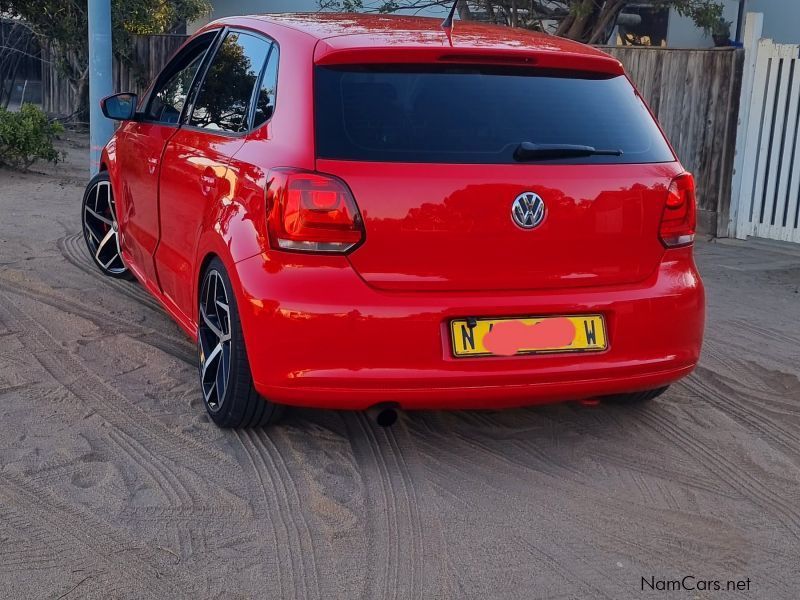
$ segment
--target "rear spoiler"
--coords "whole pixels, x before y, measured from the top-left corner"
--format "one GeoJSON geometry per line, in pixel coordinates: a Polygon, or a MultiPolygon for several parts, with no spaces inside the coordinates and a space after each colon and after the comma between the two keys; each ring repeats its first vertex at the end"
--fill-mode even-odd
{"type": "Polygon", "coordinates": [[[603,53],[583,53],[552,49],[527,48],[513,49],[506,48],[454,47],[425,45],[409,46],[376,47],[372,46],[336,48],[323,39],[316,46],[314,60],[316,65],[379,64],[485,64],[505,66],[528,66],[542,68],[595,72],[616,75],[624,75],[624,69],[620,61],[603,53]]]}

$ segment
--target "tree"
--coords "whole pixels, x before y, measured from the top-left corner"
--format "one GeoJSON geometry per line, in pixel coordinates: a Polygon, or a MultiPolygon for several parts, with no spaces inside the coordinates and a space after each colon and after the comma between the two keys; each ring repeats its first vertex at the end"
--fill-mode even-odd
{"type": "MultiPolygon", "coordinates": [[[[606,43],[619,14],[629,4],[633,4],[632,0],[459,0],[458,13],[461,20],[481,19],[510,26],[551,32],[560,36],[588,43],[606,43]]],[[[420,10],[439,6],[451,8],[453,0],[352,0],[318,0],[320,8],[350,11],[366,10],[376,12],[389,13],[405,10],[420,10]]],[[[679,14],[691,17],[697,25],[709,32],[721,18],[723,6],[719,0],[636,0],[636,4],[650,3],[655,7],[673,7],[679,14]]]]}
{"type": "MultiPolygon", "coordinates": [[[[0,0],[0,14],[18,19],[33,32],[42,47],[52,49],[59,68],[69,81],[78,103],[74,108],[76,114],[84,113],[88,105],[88,25],[86,0],[0,0]]],[[[169,33],[188,21],[210,12],[209,0],[112,0],[112,19],[114,50],[116,56],[124,61],[128,57],[131,36],[137,34],[169,33]]]]}
{"type": "Polygon", "coordinates": [[[37,47],[33,36],[27,28],[16,22],[0,20],[0,109],[7,108],[14,92],[14,87],[19,70],[26,67],[26,62],[36,58],[37,47]]]}
{"type": "Polygon", "coordinates": [[[210,66],[198,96],[198,102],[192,117],[192,124],[203,127],[221,128],[236,131],[241,127],[242,115],[246,114],[248,102],[242,102],[242,99],[249,99],[255,83],[256,76],[249,58],[245,55],[243,47],[233,38],[229,36],[221,45],[210,66]]]}

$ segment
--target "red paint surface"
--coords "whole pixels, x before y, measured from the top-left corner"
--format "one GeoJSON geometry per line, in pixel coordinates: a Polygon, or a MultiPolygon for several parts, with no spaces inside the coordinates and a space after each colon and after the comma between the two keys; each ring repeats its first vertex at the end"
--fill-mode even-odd
{"type": "Polygon", "coordinates": [[[632,165],[482,165],[458,164],[364,163],[353,161],[317,160],[317,170],[335,175],[347,182],[359,206],[366,231],[366,242],[348,257],[353,267],[370,286],[389,291],[446,291],[579,289],[644,281],[657,268],[665,253],[658,232],[670,181],[684,171],[679,163],[632,165]],[[528,190],[539,194],[549,208],[544,223],[533,232],[516,227],[509,216],[510,202],[519,194],[528,190]]]}
{"type": "MultiPolygon", "coordinates": [[[[244,136],[222,136],[136,122],[123,124],[102,154],[116,197],[125,259],[134,274],[189,334],[196,335],[198,281],[207,258],[218,255],[230,274],[243,327],[248,358],[258,392],[287,404],[362,409],[387,399],[407,408],[497,408],[590,397],[662,387],[692,372],[700,354],[704,316],[704,291],[689,247],[665,249],[659,240],[659,226],[671,181],[684,171],[679,162],[645,165],[407,165],[315,160],[312,93],[314,62],[476,61],[505,63],[523,57],[532,65],[622,72],[619,62],[598,51],[569,41],[515,29],[457,22],[451,48],[437,20],[363,16],[295,15],[221,20],[206,27],[235,26],[271,36],[281,47],[277,103],[272,121],[244,136]],[[333,174],[347,183],[364,218],[365,242],[349,255],[292,253],[271,247],[267,230],[267,175],[278,166],[333,174]],[[449,320],[473,316],[504,318],[525,315],[602,314],[607,325],[608,350],[596,353],[452,358],[449,320]],[[539,193],[548,205],[548,219],[534,232],[522,232],[509,218],[510,202],[526,189],[539,193]]],[[[497,355],[525,345],[552,344],[568,336],[559,324],[509,331],[498,337],[497,355]]]]}
{"type": "Polygon", "coordinates": [[[575,326],[568,318],[555,318],[528,325],[520,321],[507,321],[495,323],[489,333],[484,336],[483,343],[487,350],[498,356],[511,356],[523,349],[550,348],[568,346],[575,340],[575,326]]]}

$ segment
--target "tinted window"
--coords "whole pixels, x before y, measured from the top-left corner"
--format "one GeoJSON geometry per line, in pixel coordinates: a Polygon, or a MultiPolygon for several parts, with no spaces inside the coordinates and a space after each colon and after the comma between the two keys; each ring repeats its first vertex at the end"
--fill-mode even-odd
{"type": "Polygon", "coordinates": [[[230,132],[240,132],[249,129],[248,117],[250,104],[254,89],[272,44],[261,38],[241,33],[231,32],[226,37],[213,58],[200,88],[190,121],[191,126],[230,132]]]}
{"type": "Polygon", "coordinates": [[[273,45],[269,55],[268,62],[266,66],[256,99],[253,127],[257,127],[270,119],[274,111],[277,84],[278,70],[278,62],[279,54],[277,45],[273,45]]]}
{"type": "Polygon", "coordinates": [[[512,68],[480,67],[437,67],[431,68],[349,67],[317,67],[315,78],[315,100],[317,155],[325,158],[370,161],[464,163],[514,163],[513,151],[523,141],[544,144],[572,144],[624,151],[621,156],[597,156],[552,160],[546,162],[575,163],[645,163],[673,161],[673,155],[649,113],[624,76],[613,77],[573,72],[558,72],[512,68]]]}
{"type": "Polygon", "coordinates": [[[148,106],[145,112],[147,119],[165,123],[177,123],[179,119],[195,75],[201,64],[206,52],[216,36],[216,32],[200,36],[188,47],[175,57],[161,75],[155,87],[148,106]]]}

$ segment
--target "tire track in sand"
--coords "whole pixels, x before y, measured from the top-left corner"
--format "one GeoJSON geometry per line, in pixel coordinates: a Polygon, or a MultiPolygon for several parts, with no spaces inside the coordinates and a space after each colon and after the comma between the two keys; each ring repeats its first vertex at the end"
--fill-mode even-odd
{"type": "Polygon", "coordinates": [[[303,508],[302,498],[286,461],[278,446],[263,429],[252,430],[253,438],[253,443],[260,442],[263,456],[271,460],[271,468],[275,476],[272,480],[279,482],[283,492],[277,496],[284,501],[284,514],[293,527],[295,540],[299,550],[303,571],[310,579],[310,598],[321,598],[316,547],[303,508]],[[294,518],[293,514],[299,514],[299,518],[294,518]]]}
{"type": "Polygon", "coordinates": [[[136,439],[141,447],[146,447],[152,456],[162,461],[171,461],[194,473],[202,480],[211,475],[219,481],[230,481],[230,467],[236,467],[237,463],[228,455],[217,448],[210,447],[178,430],[170,430],[161,422],[152,418],[146,411],[132,403],[112,385],[84,365],[74,354],[64,351],[54,352],[53,348],[61,348],[60,342],[36,319],[27,314],[25,310],[12,304],[6,294],[0,292],[0,322],[19,324],[18,338],[25,348],[54,380],[85,405],[94,409],[102,418],[127,435],[128,439],[136,439]]]}
{"type": "Polygon", "coordinates": [[[279,447],[262,428],[234,432],[246,454],[253,472],[248,481],[258,482],[258,489],[253,489],[253,496],[264,502],[261,510],[254,508],[255,514],[274,515],[278,518],[272,520],[272,534],[279,557],[279,588],[281,597],[296,597],[319,599],[323,597],[320,588],[317,551],[311,529],[306,519],[303,507],[303,499],[293,478],[291,470],[279,447]],[[283,573],[285,565],[289,566],[289,581],[284,580],[283,573]],[[291,595],[286,594],[290,589],[291,595]]]}
{"type": "Polygon", "coordinates": [[[759,411],[752,408],[746,402],[742,402],[743,398],[741,393],[728,378],[702,366],[697,366],[696,375],[680,383],[685,387],[700,394],[709,404],[722,411],[737,421],[748,429],[756,431],[766,441],[779,448],[784,455],[794,460],[796,464],[800,461],[800,435],[795,434],[792,428],[786,427],[765,415],[763,411],[759,411]]]}
{"type": "Polygon", "coordinates": [[[800,541],[800,511],[784,500],[779,495],[748,472],[738,463],[705,444],[699,437],[688,434],[663,414],[643,407],[638,411],[631,411],[630,415],[660,435],[672,440],[700,464],[704,465],[712,471],[734,491],[745,497],[751,502],[777,519],[796,540],[800,541]]]}
{"type": "Polygon", "coordinates": [[[141,552],[126,552],[125,561],[119,561],[118,554],[139,545],[131,539],[124,538],[119,530],[111,530],[82,507],[66,504],[55,496],[47,489],[32,485],[13,476],[0,472],[0,507],[1,523],[16,521],[27,524],[27,529],[56,539],[59,545],[64,544],[69,546],[73,555],[88,562],[87,566],[98,563],[106,568],[103,572],[112,575],[106,579],[108,584],[124,582],[128,590],[139,589],[144,585],[150,597],[178,597],[185,592],[187,586],[182,582],[169,578],[155,576],[165,566],[157,560],[147,560],[141,552]],[[24,513],[19,511],[24,506],[24,513]]]}
{"type": "MultiPolygon", "coordinates": [[[[191,552],[192,544],[191,536],[175,517],[176,513],[193,520],[208,517],[207,502],[216,490],[207,483],[210,478],[226,489],[233,490],[237,487],[229,467],[237,465],[232,458],[216,448],[207,446],[181,432],[167,429],[165,425],[132,403],[105,380],[86,367],[75,355],[65,351],[54,352],[52,348],[59,348],[60,344],[37,319],[32,318],[22,307],[15,307],[8,300],[8,295],[0,293],[0,323],[19,325],[18,340],[39,364],[60,386],[84,405],[89,407],[111,425],[106,438],[120,454],[121,462],[135,465],[152,481],[156,490],[162,493],[167,502],[166,513],[169,535],[185,553],[191,552]],[[189,488],[189,479],[196,483],[189,488]]],[[[223,503],[215,511],[217,518],[228,519],[245,516],[249,514],[242,506],[223,503]]],[[[164,507],[149,507],[148,515],[152,518],[164,507]]]]}
{"type": "MultiPolygon", "coordinates": [[[[255,515],[270,515],[273,504],[269,493],[273,488],[267,486],[267,482],[271,482],[271,477],[263,457],[247,431],[234,430],[233,433],[247,457],[251,472],[247,474],[247,480],[249,484],[251,503],[255,500],[260,506],[251,506],[255,515]]],[[[263,562],[273,562],[276,566],[276,575],[279,598],[290,597],[298,597],[297,592],[298,583],[296,575],[296,562],[291,545],[287,543],[289,534],[285,521],[281,519],[281,533],[277,529],[273,520],[269,520],[272,526],[268,529],[271,535],[276,556],[275,561],[262,550],[263,562]],[[289,577],[287,582],[284,575],[288,566],[289,577]],[[287,595],[290,590],[292,595],[287,595]]],[[[257,519],[258,526],[263,530],[265,526],[265,519],[257,519]]]]}
{"type": "Polygon", "coordinates": [[[160,350],[181,361],[191,365],[196,365],[196,356],[189,342],[184,338],[180,338],[146,326],[116,314],[97,310],[62,295],[45,292],[35,287],[16,280],[12,280],[5,274],[0,271],[0,291],[28,298],[69,314],[74,314],[91,322],[102,331],[107,330],[110,325],[117,326],[115,333],[122,333],[140,342],[160,350]]]}
{"type": "Polygon", "coordinates": [[[403,427],[402,423],[376,431],[368,417],[361,413],[350,413],[343,416],[354,455],[361,471],[364,488],[367,493],[368,517],[374,526],[369,529],[372,537],[368,541],[367,563],[371,572],[368,581],[373,587],[368,594],[367,598],[421,597],[424,568],[423,531],[418,502],[412,478],[395,435],[395,428],[403,427]]]}
{"type": "Polygon", "coordinates": [[[102,275],[88,254],[81,232],[58,239],[56,244],[63,257],[71,264],[90,276],[94,281],[112,288],[133,299],[154,309],[160,310],[161,308],[158,302],[142,288],[138,281],[111,278],[102,275]]]}
{"type": "MultiPolygon", "coordinates": [[[[521,458],[511,459],[499,450],[473,441],[468,435],[458,430],[467,425],[473,431],[474,417],[483,417],[482,413],[455,413],[444,416],[436,411],[416,417],[419,428],[414,431],[425,454],[436,457],[436,461],[447,466],[448,474],[456,474],[465,480],[472,479],[487,487],[486,494],[495,492],[483,475],[483,471],[494,473],[501,472],[510,477],[523,477],[527,474],[545,478],[536,485],[551,485],[556,482],[561,482],[565,485],[563,493],[569,494],[580,493],[581,485],[568,476],[571,471],[553,472],[548,468],[542,469],[535,462],[528,464],[521,458]]],[[[558,560],[548,552],[546,546],[541,547],[510,530],[506,541],[511,541],[533,556],[536,561],[578,588],[582,598],[609,598],[581,568],[591,569],[593,565],[580,556],[572,553],[568,560],[558,560]]],[[[464,514],[475,514],[480,508],[440,482],[431,483],[438,494],[447,497],[457,506],[456,510],[464,514]]],[[[444,469],[431,467],[432,477],[438,477],[453,484],[444,474],[444,469]]],[[[553,529],[559,526],[559,518],[574,520],[574,516],[565,513],[563,517],[557,516],[552,522],[553,529]]],[[[562,514],[561,510],[549,509],[548,518],[562,514]]],[[[493,430],[508,429],[505,425],[495,422],[493,430]]],[[[491,428],[484,433],[488,436],[493,432],[491,428]]]]}
{"type": "Polygon", "coordinates": [[[168,499],[171,506],[180,507],[192,503],[191,496],[176,474],[169,469],[139,442],[123,431],[117,430],[110,430],[109,435],[110,440],[120,448],[131,461],[138,465],[140,469],[146,473],[159,490],[163,491],[168,499]]]}

